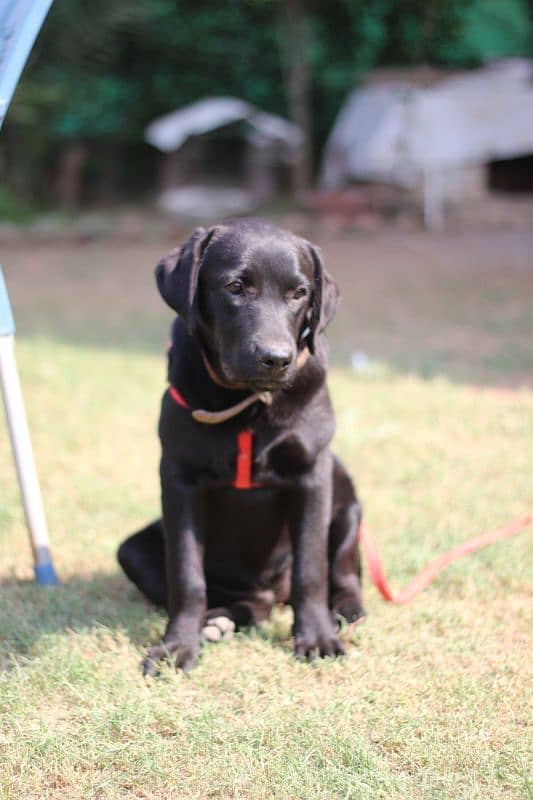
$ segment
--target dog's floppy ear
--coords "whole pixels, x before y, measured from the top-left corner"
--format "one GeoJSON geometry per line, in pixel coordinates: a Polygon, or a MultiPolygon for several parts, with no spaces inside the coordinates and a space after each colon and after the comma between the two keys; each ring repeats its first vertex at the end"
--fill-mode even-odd
{"type": "Polygon", "coordinates": [[[309,331],[306,337],[307,345],[311,353],[314,353],[318,336],[326,327],[333,318],[337,308],[339,297],[339,290],[337,285],[324,267],[320,253],[316,247],[310,244],[308,245],[313,265],[313,288],[310,309],[308,313],[308,325],[309,331]]]}
{"type": "Polygon", "coordinates": [[[157,264],[155,271],[156,282],[160,293],[167,304],[176,311],[185,323],[190,335],[194,331],[196,320],[196,298],[199,272],[203,255],[215,231],[215,227],[208,229],[197,227],[192,234],[181,246],[174,249],[157,264]]]}

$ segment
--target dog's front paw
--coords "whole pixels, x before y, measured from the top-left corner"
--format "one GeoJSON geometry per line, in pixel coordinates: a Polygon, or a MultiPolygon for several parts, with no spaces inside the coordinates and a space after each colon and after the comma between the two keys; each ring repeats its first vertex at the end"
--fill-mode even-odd
{"type": "Polygon", "coordinates": [[[155,676],[158,672],[158,668],[160,663],[165,660],[173,660],[176,668],[188,673],[196,664],[200,655],[201,647],[200,639],[198,637],[197,641],[188,642],[180,641],[164,641],[157,645],[150,648],[143,662],[142,668],[144,676],[155,676]]]}
{"type": "Polygon", "coordinates": [[[306,614],[296,622],[294,630],[295,648],[295,655],[300,660],[312,661],[320,657],[337,657],[345,654],[344,649],[337,636],[335,627],[327,609],[326,612],[306,614]]]}

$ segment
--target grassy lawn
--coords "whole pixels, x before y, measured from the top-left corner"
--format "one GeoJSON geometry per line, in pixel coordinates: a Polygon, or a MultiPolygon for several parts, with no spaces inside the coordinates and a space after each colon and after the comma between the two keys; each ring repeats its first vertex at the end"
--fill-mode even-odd
{"type": "MultiPolygon", "coordinates": [[[[526,533],[456,563],[409,607],[388,607],[366,581],[367,621],[346,637],[347,659],[310,666],[293,661],[289,612],[279,610],[266,628],[206,649],[199,667],[187,678],[166,668],[158,681],[144,682],[138,668],[145,646],[160,636],[165,619],[145,604],[118,571],[114,552],[124,536],[158,514],[156,419],[165,377],[163,352],[169,319],[152,285],[151,267],[168,245],[103,243],[87,245],[14,246],[1,252],[19,326],[17,352],[61,586],[49,590],[33,585],[30,555],[4,423],[0,419],[0,797],[6,800],[98,798],[280,800],[461,798],[465,800],[532,797],[533,788],[528,779],[531,666],[531,534],[526,533]]],[[[357,480],[369,524],[380,543],[393,585],[400,586],[442,549],[533,510],[532,234],[448,237],[393,235],[322,243],[327,262],[342,286],[345,301],[332,335],[334,365],[330,385],[338,417],[336,448],[357,480]],[[348,364],[353,350],[367,352],[370,369],[356,373],[348,364]]]]}

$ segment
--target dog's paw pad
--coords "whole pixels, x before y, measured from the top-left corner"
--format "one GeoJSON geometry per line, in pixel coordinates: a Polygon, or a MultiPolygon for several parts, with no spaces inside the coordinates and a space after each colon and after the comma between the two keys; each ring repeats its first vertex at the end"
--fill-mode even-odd
{"type": "Polygon", "coordinates": [[[208,620],[206,625],[202,628],[202,636],[205,642],[210,642],[226,641],[231,639],[235,630],[235,623],[229,618],[224,616],[220,616],[208,620]]]}
{"type": "Polygon", "coordinates": [[[202,630],[202,638],[207,642],[219,642],[222,638],[222,633],[218,627],[209,623],[208,625],[204,626],[202,630]]]}

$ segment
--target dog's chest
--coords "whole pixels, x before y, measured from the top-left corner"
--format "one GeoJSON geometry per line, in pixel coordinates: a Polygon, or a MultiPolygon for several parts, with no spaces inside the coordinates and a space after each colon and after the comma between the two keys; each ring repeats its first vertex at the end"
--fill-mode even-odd
{"type": "Polygon", "coordinates": [[[285,479],[303,474],[312,468],[312,459],[302,440],[296,435],[288,435],[281,440],[270,444],[262,452],[258,449],[255,461],[259,476],[263,473],[285,479]]]}
{"type": "Polygon", "coordinates": [[[313,460],[301,439],[295,433],[276,438],[250,428],[243,431],[237,430],[228,435],[219,436],[211,429],[207,448],[199,447],[189,453],[193,456],[191,466],[199,482],[213,483],[244,489],[262,485],[267,486],[275,486],[297,478],[311,469],[313,465],[313,460]]]}

